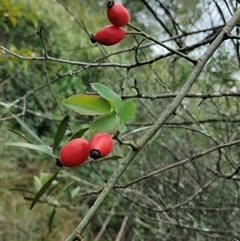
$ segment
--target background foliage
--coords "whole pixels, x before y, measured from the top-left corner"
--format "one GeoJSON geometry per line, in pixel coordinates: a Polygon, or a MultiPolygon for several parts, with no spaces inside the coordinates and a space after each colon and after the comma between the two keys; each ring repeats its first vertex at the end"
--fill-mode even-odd
{"type": "MultiPolygon", "coordinates": [[[[1,143],[10,142],[28,142],[53,146],[54,140],[58,125],[66,115],[70,115],[70,122],[63,140],[61,146],[68,141],[71,135],[89,126],[95,117],[79,115],[66,107],[62,101],[72,95],[95,92],[91,85],[96,82],[104,84],[121,96],[123,100],[131,99],[136,106],[135,117],[127,122],[128,131],[120,136],[121,140],[133,143],[138,141],[151,126],[181,88],[194,67],[191,63],[175,55],[162,58],[169,51],[138,35],[129,35],[119,44],[109,47],[105,47],[89,42],[89,35],[108,23],[105,13],[105,1],[57,1],[3,0],[1,6],[1,45],[13,53],[32,58],[28,61],[16,57],[1,49],[1,100],[1,143]],[[36,56],[43,56],[45,47],[49,56],[56,58],[56,61],[34,60],[36,56]],[[84,67],[69,61],[106,64],[110,66],[96,66],[84,67]],[[42,26],[42,35],[37,34],[42,26]]],[[[239,226],[240,192],[239,184],[240,152],[239,144],[212,152],[192,162],[166,171],[129,185],[132,181],[154,171],[190,157],[211,147],[239,139],[240,133],[240,73],[239,38],[236,37],[225,41],[204,68],[190,92],[176,111],[148,143],[119,180],[118,185],[107,199],[84,233],[84,240],[190,240],[230,240],[235,237],[240,238],[239,226]]],[[[30,212],[29,208],[35,195],[59,168],[55,164],[54,158],[28,149],[1,145],[1,232],[2,240],[64,240],[75,228],[95,201],[97,194],[91,194],[90,190],[99,191],[130,150],[129,146],[119,145],[116,140],[113,152],[108,160],[90,161],[80,167],[72,169],[63,168],[30,212]]],[[[131,24],[175,49],[187,47],[184,53],[196,60],[207,48],[212,41],[211,37],[218,33],[239,6],[238,1],[171,1],[122,1],[130,12],[131,24]]],[[[239,23],[233,30],[232,35],[237,37],[240,28],[239,23]]],[[[85,131],[84,138],[89,138],[93,132],[85,131]]],[[[54,150],[53,155],[58,155],[59,147],[54,150]]]]}

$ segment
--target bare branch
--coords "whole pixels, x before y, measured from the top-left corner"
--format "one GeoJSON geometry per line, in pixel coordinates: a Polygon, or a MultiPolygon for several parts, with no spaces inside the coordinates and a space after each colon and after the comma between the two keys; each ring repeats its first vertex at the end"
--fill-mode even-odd
{"type": "MultiPolygon", "coordinates": [[[[201,98],[204,100],[211,98],[230,97],[240,97],[240,93],[236,92],[228,92],[222,93],[224,92],[220,92],[216,93],[192,93],[186,94],[185,98],[201,98]]],[[[179,93],[171,93],[151,95],[142,94],[138,91],[139,92],[135,95],[125,95],[121,96],[123,99],[138,98],[154,100],[157,99],[171,98],[175,98],[178,94],[179,93]]]]}
{"type": "Polygon", "coordinates": [[[240,144],[240,139],[229,143],[222,144],[211,148],[202,152],[200,152],[184,160],[178,162],[156,170],[146,175],[135,180],[130,183],[123,185],[116,185],[115,188],[126,188],[141,181],[154,176],[160,173],[177,167],[183,165],[187,164],[195,160],[212,152],[218,150],[235,145],[240,144]]]}

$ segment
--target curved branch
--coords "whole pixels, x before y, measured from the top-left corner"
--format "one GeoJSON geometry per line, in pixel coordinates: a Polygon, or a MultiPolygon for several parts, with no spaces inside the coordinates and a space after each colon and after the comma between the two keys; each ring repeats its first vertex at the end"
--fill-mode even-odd
{"type": "MultiPolygon", "coordinates": [[[[130,51],[135,51],[136,46],[120,51],[118,51],[114,53],[107,54],[104,56],[95,61],[91,62],[74,61],[70,60],[52,57],[48,55],[42,56],[24,56],[13,52],[3,46],[0,46],[0,49],[5,52],[13,56],[23,60],[27,60],[40,61],[46,60],[56,62],[62,63],[79,66],[83,66],[79,70],[73,71],[63,74],[59,74],[59,76],[63,77],[68,75],[73,76],[71,75],[76,75],[80,72],[89,68],[98,67],[115,67],[124,68],[130,70],[130,69],[149,64],[151,64],[161,59],[163,59],[171,56],[175,54],[174,51],[181,54],[181,52],[183,52],[193,50],[198,47],[211,43],[215,38],[215,34],[214,36],[192,45],[181,48],[177,50],[173,50],[173,51],[162,55],[162,54],[152,58],[144,61],[126,64],[114,63],[100,63],[99,61],[103,60],[113,55],[130,51]]],[[[167,42],[173,39],[178,38],[181,36],[177,36],[167,40],[160,42],[162,43],[167,42]]],[[[142,45],[143,48],[146,47],[152,46],[153,44],[142,45]]],[[[219,28],[221,27],[220,25],[219,28]]]]}
{"type": "Polygon", "coordinates": [[[214,151],[218,150],[235,145],[240,144],[240,139],[229,143],[222,144],[217,146],[215,146],[205,151],[201,152],[198,153],[184,160],[180,161],[176,163],[171,164],[167,166],[154,171],[144,176],[137,179],[136,179],[130,183],[123,185],[118,185],[114,187],[117,188],[126,188],[141,181],[154,176],[158,174],[167,170],[169,170],[176,167],[181,166],[208,154],[214,151]]]}

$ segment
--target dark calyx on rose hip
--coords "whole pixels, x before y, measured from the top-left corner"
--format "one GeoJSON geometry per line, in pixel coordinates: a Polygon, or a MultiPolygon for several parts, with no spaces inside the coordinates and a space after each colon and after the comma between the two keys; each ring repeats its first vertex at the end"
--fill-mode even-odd
{"type": "Polygon", "coordinates": [[[113,140],[110,134],[109,133],[99,132],[100,133],[96,133],[90,138],[89,143],[90,157],[94,159],[97,159],[102,158],[106,156],[111,152],[113,145],[113,140]]]}
{"type": "Polygon", "coordinates": [[[100,151],[96,149],[92,149],[90,152],[90,157],[94,159],[98,159],[102,157],[100,151]]]}
{"type": "Polygon", "coordinates": [[[121,27],[125,26],[128,22],[130,18],[130,15],[127,9],[120,3],[116,3],[113,1],[108,1],[107,6],[106,4],[107,9],[106,13],[109,21],[115,26],[120,27],[121,27]]]}
{"type": "Polygon", "coordinates": [[[114,45],[120,42],[125,36],[126,32],[121,28],[111,25],[106,25],[97,31],[96,34],[90,36],[90,40],[92,43],[96,43],[96,42],[106,46],[109,46],[114,45]]]}

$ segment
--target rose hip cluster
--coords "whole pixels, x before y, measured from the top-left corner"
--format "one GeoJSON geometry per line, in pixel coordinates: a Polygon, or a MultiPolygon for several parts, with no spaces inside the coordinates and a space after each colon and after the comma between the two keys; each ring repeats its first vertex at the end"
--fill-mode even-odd
{"type": "Polygon", "coordinates": [[[103,45],[110,46],[120,42],[125,36],[126,33],[124,29],[120,28],[127,24],[130,18],[129,12],[128,11],[123,5],[119,3],[115,3],[114,1],[108,1],[107,5],[106,6],[107,8],[106,13],[108,18],[112,25],[108,25],[103,27],[99,30],[98,30],[96,34],[92,35],[91,35],[90,39],[92,43],[98,42],[99,43],[103,45]]]}
{"type": "Polygon", "coordinates": [[[75,167],[80,165],[86,161],[89,155],[90,155],[91,158],[95,159],[102,158],[106,156],[111,152],[113,145],[113,140],[110,134],[109,133],[97,132],[99,133],[95,133],[90,139],[89,142],[82,138],[77,138],[70,141],[66,144],[64,145],[60,151],[59,157],[57,161],[57,165],[62,166],[71,167],[75,167]]]}

